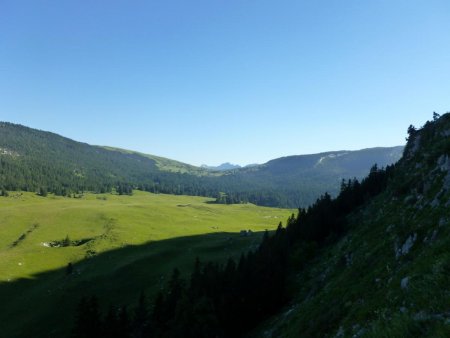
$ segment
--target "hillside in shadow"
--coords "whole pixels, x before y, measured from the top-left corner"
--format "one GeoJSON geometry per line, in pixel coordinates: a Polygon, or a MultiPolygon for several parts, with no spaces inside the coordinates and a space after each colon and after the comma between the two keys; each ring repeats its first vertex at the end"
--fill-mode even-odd
{"type": "Polygon", "coordinates": [[[210,234],[182,237],[143,244],[136,246],[128,246],[100,254],[73,264],[73,273],[68,274],[66,267],[36,274],[32,278],[0,283],[0,337],[67,337],[73,324],[74,311],[81,297],[96,295],[99,299],[103,311],[109,304],[134,306],[138,299],[140,292],[144,291],[150,300],[153,300],[155,293],[166,285],[166,281],[175,267],[179,268],[182,274],[188,275],[194,265],[195,258],[205,261],[223,261],[230,257],[238,258],[241,252],[258,246],[262,237],[261,231],[244,237],[242,234],[221,232],[210,234]]]}

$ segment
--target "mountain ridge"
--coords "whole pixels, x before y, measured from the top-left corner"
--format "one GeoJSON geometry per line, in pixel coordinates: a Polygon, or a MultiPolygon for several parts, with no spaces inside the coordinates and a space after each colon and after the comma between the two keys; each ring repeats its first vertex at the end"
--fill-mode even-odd
{"type": "Polygon", "coordinates": [[[101,192],[119,191],[129,193],[133,189],[174,194],[198,195],[209,197],[227,196],[227,199],[217,199],[221,203],[230,203],[251,202],[259,205],[292,207],[305,206],[327,191],[333,195],[338,192],[341,180],[355,177],[361,178],[367,174],[371,166],[376,162],[380,166],[385,166],[394,162],[401,157],[402,147],[364,149],[360,151],[348,151],[345,155],[326,158],[323,165],[313,167],[322,156],[340,153],[331,152],[309,155],[294,155],[269,161],[265,164],[222,171],[213,171],[162,157],[119,148],[103,146],[93,146],[55,134],[1,121],[0,126],[0,174],[3,178],[1,184],[5,190],[39,191],[44,190],[60,195],[67,195],[84,191],[101,192]]]}

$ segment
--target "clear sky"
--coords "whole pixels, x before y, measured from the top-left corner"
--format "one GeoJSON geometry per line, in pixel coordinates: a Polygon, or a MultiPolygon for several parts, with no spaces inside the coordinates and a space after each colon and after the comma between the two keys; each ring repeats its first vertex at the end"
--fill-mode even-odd
{"type": "Polygon", "coordinates": [[[0,119],[54,132],[86,143],[121,147],[171,158],[197,165],[204,163],[214,165],[227,161],[240,164],[259,163],[281,156],[327,151],[403,144],[409,123],[420,126],[436,112],[450,111],[450,1],[425,0],[296,0],[292,1],[274,0],[187,0],[133,1],[98,0],[50,1],[0,0],[0,119]]]}

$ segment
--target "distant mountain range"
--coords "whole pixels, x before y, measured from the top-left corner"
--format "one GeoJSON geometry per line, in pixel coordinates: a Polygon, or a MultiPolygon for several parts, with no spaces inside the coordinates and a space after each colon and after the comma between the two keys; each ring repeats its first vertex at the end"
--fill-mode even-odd
{"type": "Polygon", "coordinates": [[[362,178],[368,173],[372,165],[376,163],[381,167],[394,163],[402,157],[403,147],[373,148],[356,151],[336,151],[317,154],[292,156],[275,159],[264,164],[242,167],[226,163],[216,167],[198,167],[162,157],[109,147],[94,146],[74,141],[56,134],[5,122],[0,122],[0,188],[11,190],[39,191],[41,189],[62,195],[72,192],[87,191],[102,192],[111,191],[128,191],[135,189],[164,193],[208,196],[213,197],[226,196],[225,203],[250,202],[261,205],[290,207],[307,206],[321,194],[328,192],[334,195],[339,191],[341,180],[351,178],[362,178]]]}
{"type": "Polygon", "coordinates": [[[254,167],[260,165],[256,163],[255,163],[242,166],[236,164],[228,163],[230,162],[227,162],[223,163],[218,166],[209,166],[205,164],[204,164],[200,166],[201,168],[213,171],[224,171],[233,170],[237,169],[254,167]]]}
{"type": "Polygon", "coordinates": [[[202,168],[214,171],[223,171],[236,169],[243,168],[239,165],[232,164],[228,162],[224,162],[226,163],[223,163],[218,166],[209,166],[205,164],[201,165],[201,169],[202,168]]]}

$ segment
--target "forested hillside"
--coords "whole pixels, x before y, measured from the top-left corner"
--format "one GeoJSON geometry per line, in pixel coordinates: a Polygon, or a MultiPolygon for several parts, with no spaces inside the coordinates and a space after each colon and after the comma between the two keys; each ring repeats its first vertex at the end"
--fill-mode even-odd
{"type": "Polygon", "coordinates": [[[358,151],[342,151],[282,158],[270,161],[266,164],[220,172],[212,171],[156,156],[116,148],[93,146],[68,139],[55,134],[8,123],[2,122],[0,126],[0,188],[7,191],[17,190],[37,192],[44,196],[49,192],[59,195],[68,196],[86,191],[97,192],[108,192],[115,191],[121,194],[128,194],[134,189],[158,193],[181,194],[214,197],[217,203],[235,203],[250,202],[260,205],[290,207],[307,206],[323,193],[328,191],[333,197],[339,191],[342,179],[355,178],[362,178],[368,173],[371,166],[376,163],[381,167],[394,163],[400,158],[403,147],[365,149],[358,151]]]}
{"type": "Polygon", "coordinates": [[[247,168],[243,168],[233,172],[232,178],[251,184],[250,194],[244,190],[247,186],[235,192],[231,189],[230,194],[235,193],[243,199],[247,199],[258,204],[278,204],[294,207],[300,206],[305,207],[310,205],[322,194],[327,192],[334,197],[340,192],[342,179],[362,179],[368,174],[371,167],[376,163],[381,169],[398,161],[403,153],[403,146],[388,148],[372,148],[355,151],[340,151],[315,154],[284,157],[272,160],[263,165],[247,168]],[[258,194],[258,190],[262,191],[269,190],[275,194],[258,194]],[[275,199],[271,201],[273,195],[275,199]]]}
{"type": "Polygon", "coordinates": [[[450,259],[448,249],[450,242],[450,113],[440,117],[435,115],[433,122],[428,122],[419,130],[411,126],[408,130],[409,138],[404,157],[398,164],[382,169],[374,166],[363,181],[353,180],[343,182],[340,193],[334,200],[326,193],[307,209],[300,209],[297,215],[289,218],[285,227],[281,223],[274,235],[265,234],[259,247],[242,255],[238,261],[231,259],[225,264],[196,262],[190,278],[183,281],[177,268],[150,308],[142,294],[133,314],[128,313],[125,307],[113,307],[106,315],[98,311],[98,298],[81,299],[74,321],[74,337],[86,337],[89,331],[101,336],[112,326],[124,337],[238,337],[249,334],[258,337],[420,337],[448,337],[450,333],[450,259]],[[266,320],[284,307],[285,311],[268,320],[266,320]],[[254,329],[264,319],[266,324],[254,329]]]}
{"type": "MultiPolygon", "coordinates": [[[[150,157],[132,152],[127,152],[116,149],[108,149],[74,141],[55,134],[8,123],[0,123],[0,169],[1,185],[8,190],[38,191],[43,190],[60,195],[66,195],[83,191],[102,192],[109,192],[113,189],[128,191],[133,187],[156,192],[162,192],[197,195],[212,195],[207,187],[199,187],[196,175],[182,175],[160,169],[158,161],[150,157]]],[[[178,168],[179,162],[167,160],[166,167],[178,168]]],[[[200,171],[193,171],[197,175],[200,171]]],[[[188,168],[187,164],[184,169],[188,168]]]]}

